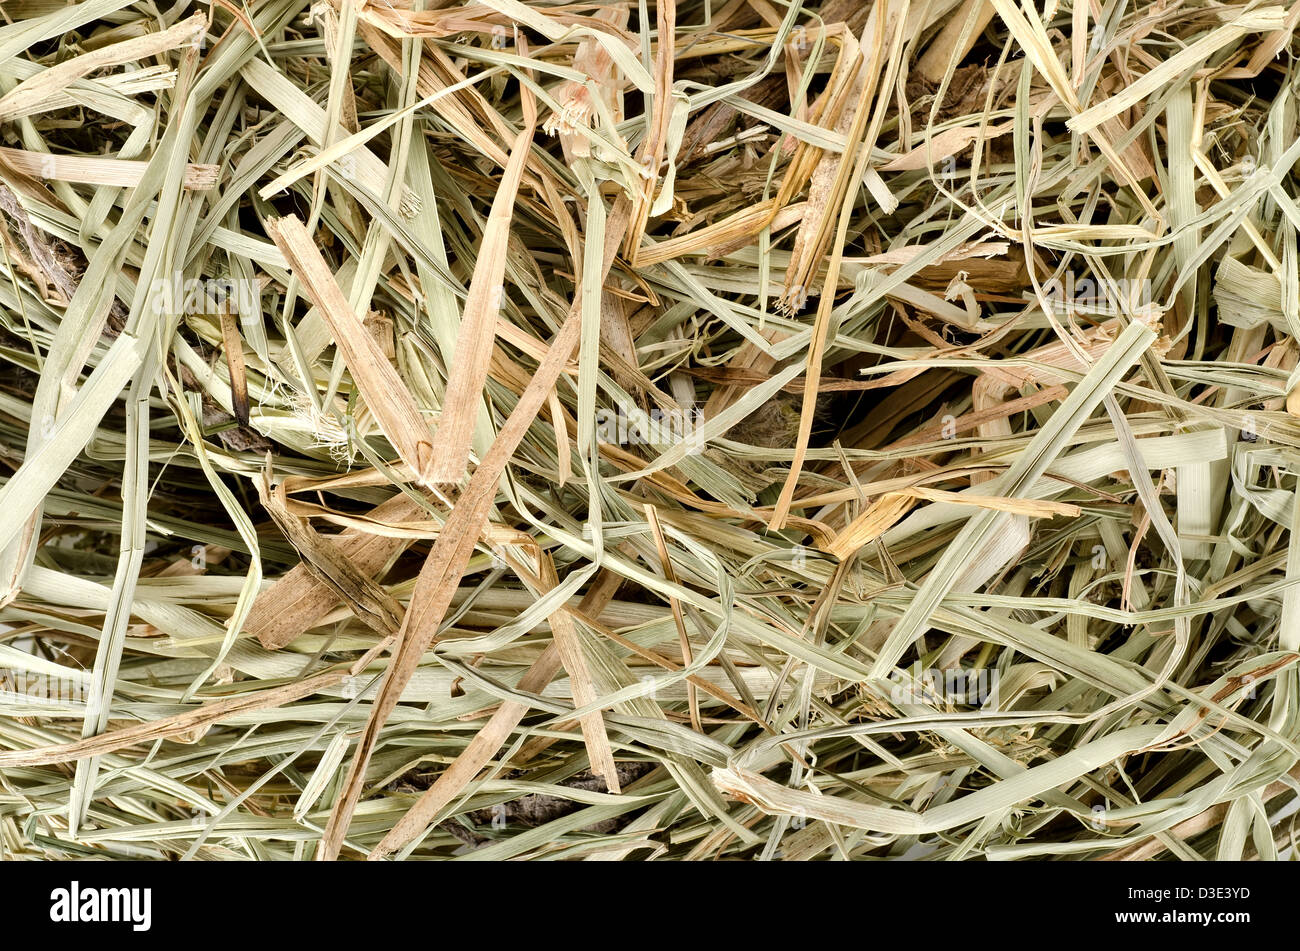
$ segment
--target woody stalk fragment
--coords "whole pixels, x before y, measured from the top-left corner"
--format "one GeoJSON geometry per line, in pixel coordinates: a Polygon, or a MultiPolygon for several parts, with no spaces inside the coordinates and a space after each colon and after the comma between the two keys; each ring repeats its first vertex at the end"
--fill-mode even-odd
{"type": "Polygon", "coordinates": [[[10,0],[0,26],[0,856],[24,859],[444,860],[1279,859],[1294,847],[1287,811],[1300,776],[1300,395],[1300,117],[1296,7],[1264,3],[1033,4],[1016,0],[881,0],[432,4],[415,0],[220,0],[148,17],[127,0],[10,0]]]}

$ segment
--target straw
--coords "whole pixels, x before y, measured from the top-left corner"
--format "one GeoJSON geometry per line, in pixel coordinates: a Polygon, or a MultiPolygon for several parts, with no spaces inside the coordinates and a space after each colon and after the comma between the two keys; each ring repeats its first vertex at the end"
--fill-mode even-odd
{"type": "Polygon", "coordinates": [[[422,0],[273,0],[154,9],[121,0],[12,0],[0,19],[0,857],[175,860],[1268,860],[1294,857],[1292,818],[1300,777],[1300,207],[1299,8],[1266,2],[1099,5],[1008,0],[779,0],[437,4],[422,0]]]}

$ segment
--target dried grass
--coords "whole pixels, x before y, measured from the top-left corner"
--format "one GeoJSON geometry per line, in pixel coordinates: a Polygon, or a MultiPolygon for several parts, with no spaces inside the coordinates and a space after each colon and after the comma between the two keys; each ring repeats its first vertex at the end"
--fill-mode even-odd
{"type": "Polygon", "coordinates": [[[0,855],[22,858],[375,859],[1270,859],[1291,855],[1300,766],[1300,486],[1300,263],[1296,39],[1300,8],[1264,2],[1102,4],[943,0],[554,3],[300,0],[180,5],[167,14],[129,0],[7,0],[0,9],[0,513],[0,855]]]}

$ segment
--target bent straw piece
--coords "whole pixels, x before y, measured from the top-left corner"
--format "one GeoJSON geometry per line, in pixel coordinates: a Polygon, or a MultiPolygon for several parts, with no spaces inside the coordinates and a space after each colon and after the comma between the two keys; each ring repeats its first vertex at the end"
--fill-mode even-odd
{"type": "Polygon", "coordinates": [[[331,544],[315,532],[306,520],[290,514],[282,486],[271,488],[265,474],[257,486],[260,499],[276,524],[300,555],[304,567],[327,586],[344,603],[357,619],[384,637],[396,636],[405,609],[393,597],[331,544]]]}
{"type": "Polygon", "coordinates": [[[839,559],[843,560],[883,534],[911,510],[916,500],[948,502],[1035,518],[1050,518],[1055,516],[1078,517],[1083,511],[1076,505],[1048,500],[1020,499],[969,495],[917,487],[911,487],[884,494],[864,512],[845,527],[823,550],[839,559]]]}
{"type": "MultiPolygon", "coordinates": [[[[318,623],[341,602],[337,595],[327,584],[301,565],[291,569],[255,600],[244,626],[267,650],[276,650],[285,646],[318,623]]],[[[322,544],[332,546],[363,575],[373,577],[394,557],[411,544],[411,539],[355,531],[345,533],[336,539],[322,539],[322,544]]],[[[378,521],[404,522],[424,514],[423,507],[403,492],[367,512],[367,517],[378,521]]]]}
{"type": "Polygon", "coordinates": [[[420,483],[430,485],[436,481],[434,444],[430,428],[395,369],[366,328],[361,317],[354,312],[302,222],[294,216],[267,221],[266,228],[330,328],[335,341],[354,380],[380,428],[420,483]]]}

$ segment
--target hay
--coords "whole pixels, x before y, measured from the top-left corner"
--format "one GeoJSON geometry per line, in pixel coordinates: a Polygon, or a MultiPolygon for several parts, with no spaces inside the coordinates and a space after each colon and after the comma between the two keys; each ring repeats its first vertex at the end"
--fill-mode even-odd
{"type": "Polygon", "coordinates": [[[1272,859],[1290,853],[1300,765],[1300,479],[1300,278],[1295,34],[1300,8],[1266,3],[1095,4],[990,0],[607,2],[268,0],[257,4],[10,0],[0,10],[0,443],[0,855],[19,858],[420,859],[1272,859]]]}

